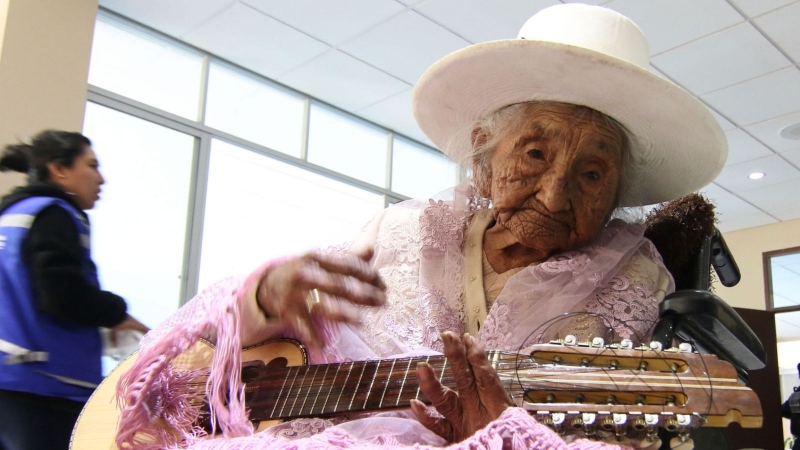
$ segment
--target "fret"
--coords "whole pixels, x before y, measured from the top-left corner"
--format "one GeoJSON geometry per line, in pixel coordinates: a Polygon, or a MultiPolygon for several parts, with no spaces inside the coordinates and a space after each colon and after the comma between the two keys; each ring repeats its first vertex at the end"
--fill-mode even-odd
{"type": "MultiPolygon", "coordinates": [[[[301,392],[304,391],[303,387],[303,383],[305,375],[309,371],[309,366],[300,366],[300,369],[305,369],[304,373],[300,378],[300,382],[297,388],[298,393],[293,395],[294,399],[292,403],[292,406],[288,412],[288,416],[293,416],[292,411],[293,413],[295,407],[297,403],[298,398],[301,392]]],[[[296,383],[295,382],[300,371],[298,370],[293,381],[289,391],[291,393],[296,383]]]]}
{"type": "MultiPolygon", "coordinates": [[[[287,376],[276,401],[275,407],[276,409],[280,400],[280,396],[283,392],[286,384],[292,371],[296,367],[290,367],[287,372],[287,376]]],[[[287,396],[283,406],[282,406],[277,415],[277,416],[273,413],[272,417],[283,417],[283,411],[288,401],[288,390],[287,392],[287,396]]],[[[294,378],[292,378],[292,385],[294,382],[294,378]]],[[[299,370],[300,365],[296,368],[299,370]]],[[[273,410],[274,413],[274,407],[273,410]]]]}
{"type": "Polygon", "coordinates": [[[395,406],[399,406],[402,394],[411,365],[412,361],[412,357],[408,359],[408,364],[401,383],[399,389],[397,401],[396,400],[395,406]]]}
{"type": "Polygon", "coordinates": [[[301,405],[299,411],[299,415],[305,415],[303,412],[309,396],[311,395],[311,390],[315,387],[317,388],[317,392],[319,391],[319,387],[315,385],[314,381],[320,366],[315,364],[314,369],[314,373],[310,379],[308,384],[306,387],[305,381],[302,385],[306,388],[304,390],[305,394],[301,405]]]}
{"type": "Polygon", "coordinates": [[[340,391],[335,405],[334,406],[334,412],[338,412],[339,410],[338,408],[342,395],[343,392],[346,387],[347,380],[348,380],[353,367],[355,363],[356,362],[351,362],[349,369],[345,378],[345,383],[341,385],[342,387],[340,391]]]}
{"type": "Polygon", "coordinates": [[[445,368],[446,370],[447,362],[448,362],[447,358],[443,358],[443,360],[442,369],[440,374],[439,379],[442,380],[442,384],[446,385],[444,382],[445,368]]]}
{"type": "Polygon", "coordinates": [[[394,370],[395,364],[397,360],[396,359],[392,359],[392,363],[387,376],[384,389],[378,406],[379,410],[381,407],[382,409],[383,401],[386,397],[386,393],[391,381],[391,378],[394,373],[394,370]]]}
{"type": "Polygon", "coordinates": [[[374,361],[365,361],[362,369],[362,373],[357,384],[355,385],[354,394],[350,404],[349,409],[354,411],[359,410],[363,410],[366,400],[369,396],[370,385],[375,375],[378,362],[373,360],[374,361]]]}
{"type": "MultiPolygon", "coordinates": [[[[419,399],[420,395],[420,384],[418,381],[418,385],[414,399],[419,399]]],[[[426,364],[428,364],[430,359],[430,356],[426,356],[425,361],[426,364]]]]}
{"type": "MultiPolygon", "coordinates": [[[[310,410],[309,415],[313,415],[317,414],[316,409],[317,401],[319,400],[319,396],[324,387],[327,382],[327,374],[329,369],[331,365],[326,363],[325,370],[323,374],[321,382],[318,387],[313,403],[310,410]]],[[[327,402],[327,396],[326,399],[327,402]]],[[[323,407],[324,410],[324,404],[323,407]]],[[[332,385],[331,388],[332,390],[332,385]]],[[[330,389],[329,392],[330,394],[330,389]]]]}
{"type": "Polygon", "coordinates": [[[336,384],[335,382],[339,374],[339,372],[341,368],[341,364],[336,364],[336,373],[334,374],[333,381],[327,394],[321,410],[320,413],[325,413],[327,408],[328,402],[329,399],[334,387],[336,384]]]}
{"type": "Polygon", "coordinates": [[[348,410],[352,410],[353,401],[354,401],[357,395],[358,389],[360,385],[363,378],[364,372],[368,364],[368,362],[364,362],[357,382],[356,383],[355,389],[353,391],[353,395],[348,406],[348,410]]]}
{"type": "Polygon", "coordinates": [[[367,409],[368,399],[369,401],[369,396],[371,395],[374,384],[377,376],[380,371],[380,365],[382,361],[378,360],[375,370],[366,395],[365,398],[363,406],[362,404],[362,409],[367,409]]]}

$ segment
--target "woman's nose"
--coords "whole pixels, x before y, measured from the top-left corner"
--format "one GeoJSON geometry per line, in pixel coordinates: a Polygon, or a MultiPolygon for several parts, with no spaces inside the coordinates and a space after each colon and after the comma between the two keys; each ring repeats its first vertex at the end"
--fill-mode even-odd
{"type": "Polygon", "coordinates": [[[544,205],[550,212],[557,212],[568,211],[571,207],[571,203],[569,198],[570,182],[567,176],[554,172],[547,173],[540,179],[538,191],[535,198],[544,205]]]}

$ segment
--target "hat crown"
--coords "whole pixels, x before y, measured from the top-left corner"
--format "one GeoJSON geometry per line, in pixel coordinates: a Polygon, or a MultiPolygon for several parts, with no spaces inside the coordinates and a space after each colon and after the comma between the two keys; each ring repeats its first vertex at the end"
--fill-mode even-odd
{"type": "Polygon", "coordinates": [[[543,9],[533,16],[524,24],[517,37],[521,39],[550,42],[583,48],[614,57],[648,70],[649,62],[649,49],[645,36],[633,21],[613,10],[597,6],[578,4],[562,4],[543,9]]]}

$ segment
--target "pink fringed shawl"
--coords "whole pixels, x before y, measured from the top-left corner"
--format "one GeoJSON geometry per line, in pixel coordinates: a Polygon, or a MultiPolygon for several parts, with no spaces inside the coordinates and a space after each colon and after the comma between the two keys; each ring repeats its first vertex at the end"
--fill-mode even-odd
{"type": "MultiPolygon", "coordinates": [[[[242,332],[247,337],[253,318],[239,313],[247,291],[271,264],[266,265],[244,280],[226,279],[208,288],[142,340],[138,362],[119,383],[119,397],[123,405],[117,444],[139,449],[169,448],[224,449],[275,448],[379,448],[444,444],[441,439],[420,426],[404,412],[378,414],[352,421],[313,419],[294,420],[254,435],[243,406],[240,376],[242,332]],[[198,412],[187,405],[193,393],[185,381],[194,374],[176,373],[168,363],[202,337],[216,342],[217,349],[205,389],[220,433],[211,438],[190,425],[198,412]],[[160,420],[185,431],[179,438],[162,431],[160,420]]],[[[409,201],[384,211],[351,245],[333,247],[332,254],[346,248],[369,246],[376,252],[373,261],[388,287],[386,307],[365,309],[361,326],[317,323],[328,344],[323,350],[309,354],[311,364],[436,353],[442,350],[440,335],[444,330],[463,332],[464,259],[463,242],[470,215],[488,204],[475,196],[470,184],[462,184],[449,193],[449,200],[409,201]]],[[[554,256],[545,263],[526,268],[511,278],[491,308],[479,338],[487,349],[513,350],[547,336],[548,320],[568,312],[589,312],[623,337],[645,336],[655,318],[657,301],[672,288],[672,283],[651,243],[642,237],[642,228],[616,221],[602,231],[595,241],[581,250],[554,256]]],[[[513,408],[470,439],[451,448],[617,448],[583,440],[568,445],[521,410],[513,408]]],[[[280,336],[295,337],[284,331],[277,332],[280,336]]]]}

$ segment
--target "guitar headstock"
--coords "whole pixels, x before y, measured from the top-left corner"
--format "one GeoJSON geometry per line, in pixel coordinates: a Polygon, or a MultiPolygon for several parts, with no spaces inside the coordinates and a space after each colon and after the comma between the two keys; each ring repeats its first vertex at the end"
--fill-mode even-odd
{"type": "Polygon", "coordinates": [[[688,343],[676,348],[663,349],[656,343],[646,346],[635,346],[628,340],[608,345],[600,337],[588,342],[579,342],[571,335],[565,339],[527,348],[527,357],[519,354],[514,370],[499,371],[518,405],[525,408],[541,422],[549,425],[561,434],[577,433],[591,436],[624,438],[623,436],[654,439],[659,427],[686,436],[692,428],[701,426],[724,427],[736,421],[743,427],[760,427],[762,422],[760,401],[753,391],[740,383],[734,366],[713,356],[695,353],[688,343]]]}

